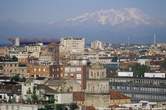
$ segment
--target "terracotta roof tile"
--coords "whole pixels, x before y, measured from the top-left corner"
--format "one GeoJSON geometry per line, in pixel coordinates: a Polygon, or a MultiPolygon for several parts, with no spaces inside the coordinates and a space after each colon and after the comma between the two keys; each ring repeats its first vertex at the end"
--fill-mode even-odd
{"type": "Polygon", "coordinates": [[[113,99],[129,99],[131,98],[123,94],[118,91],[111,90],[110,93],[110,97],[111,101],[113,99]]]}

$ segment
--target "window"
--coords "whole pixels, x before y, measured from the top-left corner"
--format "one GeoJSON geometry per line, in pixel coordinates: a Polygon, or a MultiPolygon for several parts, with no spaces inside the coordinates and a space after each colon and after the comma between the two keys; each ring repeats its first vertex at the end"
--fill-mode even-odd
{"type": "Polygon", "coordinates": [[[99,72],[97,72],[97,77],[99,77],[99,72]]]}
{"type": "Polygon", "coordinates": [[[102,74],[103,78],[105,75],[103,71],[102,74]]]}
{"type": "Polygon", "coordinates": [[[91,72],[91,77],[93,77],[93,72],[91,72]]]}
{"type": "Polygon", "coordinates": [[[43,71],[45,72],[46,70],[44,67],[43,71]]]}

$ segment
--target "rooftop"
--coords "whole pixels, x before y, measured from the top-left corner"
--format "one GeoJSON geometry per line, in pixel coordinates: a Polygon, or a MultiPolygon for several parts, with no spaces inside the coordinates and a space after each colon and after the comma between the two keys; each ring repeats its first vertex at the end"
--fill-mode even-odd
{"type": "Polygon", "coordinates": [[[111,100],[116,99],[129,99],[131,98],[117,91],[111,90],[110,93],[110,98],[111,100]]]}

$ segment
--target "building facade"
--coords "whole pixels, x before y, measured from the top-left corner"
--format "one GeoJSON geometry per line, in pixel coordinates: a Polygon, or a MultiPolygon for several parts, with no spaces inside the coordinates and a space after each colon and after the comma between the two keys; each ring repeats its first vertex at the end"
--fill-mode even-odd
{"type": "Polygon", "coordinates": [[[103,43],[100,41],[96,40],[96,41],[91,42],[91,48],[94,49],[103,50],[104,48],[103,47],[103,43]]]}
{"type": "Polygon", "coordinates": [[[60,49],[61,53],[69,53],[67,54],[71,53],[72,55],[72,53],[76,54],[80,53],[79,54],[84,52],[85,43],[85,39],[83,38],[79,38],[68,37],[64,38],[61,38],[60,44],[61,42],[61,48],[60,49]]]}
{"type": "Polygon", "coordinates": [[[32,65],[28,65],[27,72],[28,76],[31,77],[39,77],[37,76],[42,77],[49,77],[50,75],[50,66],[48,65],[36,65],[30,64],[32,65]]]}
{"type": "Polygon", "coordinates": [[[141,100],[152,101],[165,101],[166,99],[166,83],[165,78],[146,78],[130,77],[114,77],[110,78],[110,85],[111,89],[119,91],[130,97],[132,101],[137,102],[141,100]]]}
{"type": "Polygon", "coordinates": [[[92,105],[96,107],[108,107],[110,102],[109,87],[109,81],[106,77],[106,68],[102,65],[98,63],[94,63],[96,64],[92,64],[89,68],[86,82],[85,97],[85,104],[86,106],[90,106],[92,105]]]}

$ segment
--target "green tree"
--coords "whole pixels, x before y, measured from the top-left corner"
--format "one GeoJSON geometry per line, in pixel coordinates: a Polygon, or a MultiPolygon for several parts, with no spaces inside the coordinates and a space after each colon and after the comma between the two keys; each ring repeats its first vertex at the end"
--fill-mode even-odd
{"type": "Polygon", "coordinates": [[[134,76],[139,77],[143,77],[145,72],[149,72],[150,71],[150,67],[149,67],[146,65],[144,65],[136,64],[132,66],[132,69],[134,76]]]}
{"type": "Polygon", "coordinates": [[[52,97],[49,97],[49,103],[54,104],[55,100],[54,96],[50,96],[52,97]]]}
{"type": "Polygon", "coordinates": [[[11,81],[20,81],[20,76],[21,75],[18,74],[14,75],[11,79],[11,81]]]}
{"type": "Polygon", "coordinates": [[[18,74],[14,75],[11,79],[11,81],[21,82],[25,82],[26,80],[26,78],[24,77],[20,77],[20,74],[18,74]]]}
{"type": "Polygon", "coordinates": [[[36,92],[36,88],[35,86],[33,92],[31,96],[33,103],[38,103],[39,98],[38,97],[37,93],[36,92]]]}

